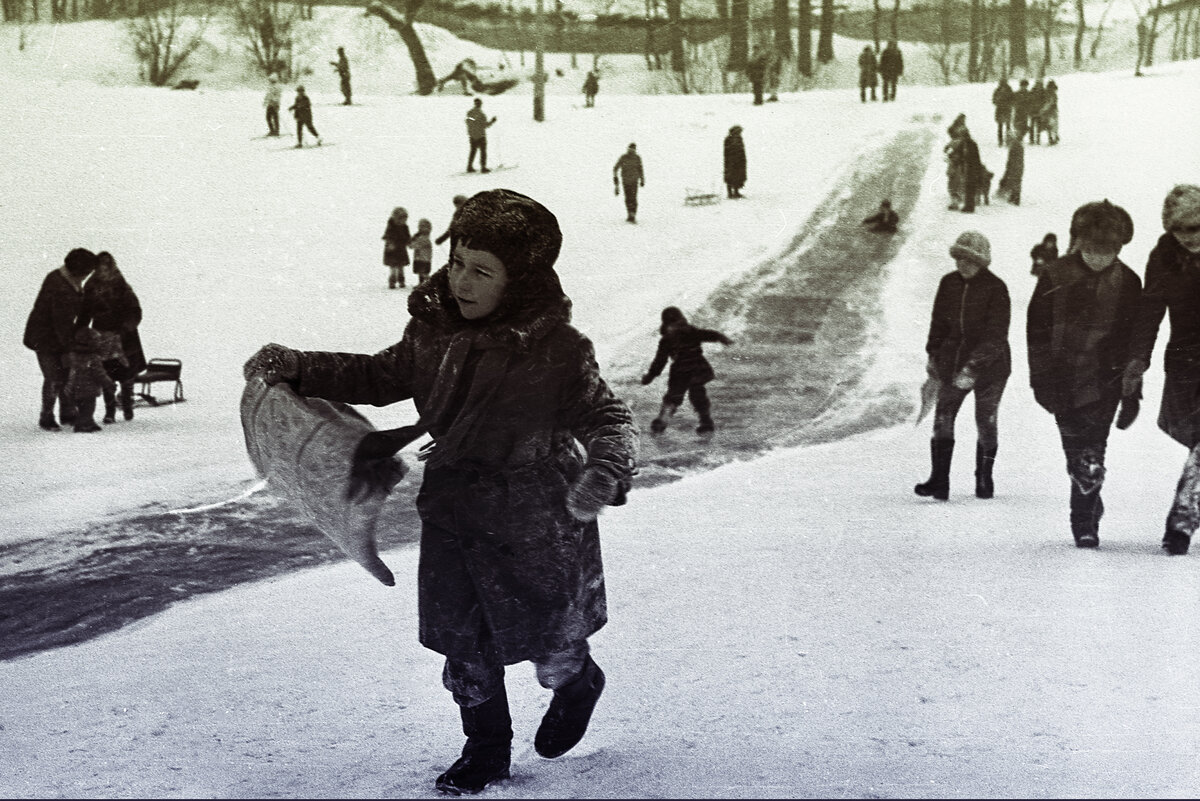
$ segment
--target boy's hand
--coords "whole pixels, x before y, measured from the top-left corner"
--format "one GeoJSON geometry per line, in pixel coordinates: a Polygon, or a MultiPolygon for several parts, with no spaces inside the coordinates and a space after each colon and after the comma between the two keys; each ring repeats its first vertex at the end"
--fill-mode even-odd
{"type": "Polygon", "coordinates": [[[376,432],[365,434],[357,446],[352,457],[346,497],[349,501],[365,499],[375,494],[386,496],[408,471],[403,459],[395,455],[403,445],[402,441],[388,436],[389,432],[376,432]]]}
{"type": "Polygon", "coordinates": [[[575,519],[585,523],[595,520],[602,508],[616,497],[618,486],[617,477],[610,471],[602,467],[588,466],[571,486],[568,492],[566,502],[568,510],[575,519]]]}
{"type": "Polygon", "coordinates": [[[299,377],[300,368],[299,357],[296,351],[281,345],[271,343],[262,347],[244,364],[243,371],[244,378],[248,381],[255,376],[261,377],[266,384],[272,385],[285,381],[292,381],[299,377]]]}

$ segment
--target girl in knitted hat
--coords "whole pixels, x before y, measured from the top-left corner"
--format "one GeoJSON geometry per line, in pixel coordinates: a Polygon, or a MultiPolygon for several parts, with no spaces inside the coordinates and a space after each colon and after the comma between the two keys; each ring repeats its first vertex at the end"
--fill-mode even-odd
{"type": "Polygon", "coordinates": [[[661,373],[669,359],[671,363],[667,391],[663,398],[659,414],[651,423],[651,432],[660,433],[666,429],[668,421],[682,403],[686,395],[700,418],[696,432],[702,434],[712,432],[715,426],[711,416],[711,404],[704,385],[715,377],[713,369],[703,354],[702,342],[719,342],[725,345],[733,345],[732,341],[721,332],[692,326],[676,306],[664,308],[661,314],[660,341],[654,358],[647,372],[641,380],[643,385],[648,385],[661,373]]]}
{"type": "Polygon", "coordinates": [[[268,344],[246,362],[245,377],[290,382],[300,395],[381,406],[412,398],[421,420],[414,428],[367,434],[351,467],[353,492],[387,492],[395,452],[418,431],[427,431],[433,442],[422,449],[425,471],[416,503],[422,522],[418,583],[419,638],[423,645],[445,656],[443,682],[458,704],[466,742],[460,758],[435,780],[437,789],[453,794],[474,793],[509,775],[512,729],[504,681],[505,666],[532,660],[539,682],[554,693],[533,741],[537,752],[548,759],[562,755],[581,740],[606,678],[589,653],[587,638],[606,623],[605,589],[596,517],[605,505],[621,505],[631,484],[637,437],[629,409],[601,379],[590,341],[569,324],[571,304],[553,267],[562,241],[557,219],[542,204],[502,188],[476,194],[457,210],[451,224],[451,262],[414,290],[407,301],[411,318],[400,341],[374,355],[299,351],[268,344]]]}
{"type": "Polygon", "coordinates": [[[1164,354],[1165,377],[1158,424],[1162,430],[1190,450],[1167,521],[1162,546],[1169,554],[1186,554],[1192,535],[1200,525],[1200,404],[1196,403],[1200,395],[1200,185],[1176,185],[1165,197],[1162,213],[1163,234],[1150,254],[1145,273],[1145,283],[1131,347],[1131,358],[1124,374],[1124,393],[1131,396],[1140,393],[1142,375],[1148,368],[1163,316],[1169,313],[1170,335],[1164,354]]]}
{"type": "Polygon", "coordinates": [[[916,495],[947,501],[949,494],[949,474],[955,443],[955,418],[967,394],[975,392],[976,444],[976,497],[990,498],[994,495],[993,468],[998,448],[997,412],[1011,368],[1008,334],[1011,304],[1005,282],[988,269],[991,259],[990,242],[980,231],[963,231],[948,251],[955,261],[955,270],[942,277],[934,301],[927,344],[927,374],[939,381],[931,449],[931,474],[928,480],[915,486],[916,495]]]}
{"type": "Polygon", "coordinates": [[[1040,275],[1028,308],[1027,331],[1030,378],[1036,401],[1056,418],[1071,484],[1070,517],[1072,533],[1078,548],[1098,547],[1098,524],[1104,510],[1100,491],[1104,481],[1107,438],[1119,406],[1123,406],[1117,427],[1126,428],[1136,415],[1139,395],[1123,395],[1123,378],[1131,357],[1131,340],[1142,287],[1137,275],[1117,257],[1122,247],[1133,238],[1133,222],[1126,211],[1106,200],[1084,204],[1073,215],[1070,228],[1071,246],[1067,255],[1050,264],[1040,275]]]}

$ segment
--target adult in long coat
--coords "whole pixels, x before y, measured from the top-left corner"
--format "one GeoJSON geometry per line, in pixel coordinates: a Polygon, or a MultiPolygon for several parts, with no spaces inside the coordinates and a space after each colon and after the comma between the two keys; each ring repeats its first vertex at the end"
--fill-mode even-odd
{"type": "Polygon", "coordinates": [[[984,169],[977,144],[964,125],[960,137],[959,149],[963,179],[963,204],[961,210],[965,213],[974,212],[976,201],[982,181],[984,169]]]}
{"type": "Polygon", "coordinates": [[[877,62],[875,54],[871,47],[866,45],[858,58],[860,97],[861,102],[866,102],[867,89],[870,88],[870,98],[873,102],[876,98],[876,87],[878,83],[877,62]]]}
{"type": "Polygon", "coordinates": [[[751,58],[746,61],[745,72],[752,86],[753,100],[753,105],[763,105],[763,92],[768,66],[768,56],[756,47],[751,58]]]}
{"type": "Polygon", "coordinates": [[[723,173],[728,198],[741,198],[740,190],[746,182],[747,165],[744,143],[741,135],[743,128],[738,125],[734,125],[729,130],[723,144],[723,173]]]}
{"type": "Polygon", "coordinates": [[[879,72],[882,82],[882,101],[895,101],[898,79],[904,72],[903,56],[895,40],[891,40],[882,52],[879,58],[879,72]]]}
{"type": "MultiPolygon", "coordinates": [[[[112,255],[106,251],[97,255],[97,270],[85,286],[83,307],[79,321],[81,325],[91,325],[100,335],[106,350],[104,364],[110,376],[120,387],[120,403],[125,421],[134,417],[133,385],[135,377],[144,370],[147,364],[138,329],[142,320],[142,311],[138,297],[117,266],[112,255]]],[[[117,398],[113,389],[105,386],[104,394],[106,422],[114,422],[117,398]]]]}
{"type": "Polygon", "coordinates": [[[59,403],[59,418],[65,423],[74,422],[75,405],[64,391],[68,376],[66,358],[72,349],[77,318],[83,306],[84,281],[96,268],[96,255],[84,248],[76,248],[68,253],[62,266],[50,272],[44,279],[26,323],[22,343],[36,353],[38,364],[43,376],[39,426],[46,430],[60,430],[54,415],[55,401],[59,403]]]}
{"type": "Polygon", "coordinates": [[[1105,456],[1108,435],[1123,396],[1123,377],[1130,359],[1133,328],[1140,301],[1141,283],[1136,274],[1118,258],[1121,247],[1132,239],[1133,223],[1127,212],[1105,200],[1084,205],[1073,214],[1070,233],[1078,248],[1049,265],[1040,276],[1027,310],[1027,339],[1030,379],[1036,401],[1056,418],[1071,484],[1070,515],[1073,536],[1078,547],[1090,548],[1098,546],[1098,524],[1104,510],[1101,491],[1105,475],[1105,456]]]}
{"type": "Polygon", "coordinates": [[[931,478],[915,487],[916,494],[945,501],[949,495],[949,474],[955,442],[955,418],[968,393],[975,392],[976,452],[976,496],[987,499],[994,495],[993,467],[998,449],[997,412],[1011,368],[1011,356],[1008,341],[1011,305],[1006,283],[989,269],[991,254],[990,241],[980,231],[963,231],[949,250],[957,268],[941,278],[934,301],[926,346],[928,375],[938,379],[939,385],[931,446],[931,478]]]}
{"type": "Polygon", "coordinates": [[[994,107],[994,117],[997,127],[997,140],[998,146],[1004,146],[1007,140],[1008,135],[1012,130],[1014,93],[1006,78],[1001,77],[991,96],[994,107]]]}
{"type": "Polygon", "coordinates": [[[1190,451],[1167,522],[1162,546],[1171,554],[1186,554],[1192,535],[1200,525],[1200,431],[1200,185],[1178,185],[1169,192],[1164,202],[1162,220],[1165,231],[1149,255],[1145,275],[1145,283],[1131,347],[1131,359],[1124,378],[1126,396],[1140,392],[1142,374],[1148,369],[1160,325],[1165,314],[1170,316],[1170,334],[1164,353],[1164,382],[1158,424],[1163,431],[1190,451]]]}
{"type": "Polygon", "coordinates": [[[477,193],[456,212],[451,225],[452,262],[411,293],[408,305],[411,317],[401,341],[373,355],[293,351],[269,345],[247,363],[247,375],[267,374],[262,367],[283,364],[276,377],[292,381],[300,394],[354,404],[387,405],[412,398],[424,428],[433,438],[416,504],[422,521],[418,583],[419,640],[446,658],[442,681],[460,706],[467,742],[461,759],[437,780],[438,787],[449,792],[477,792],[490,781],[507,776],[512,733],[503,679],[505,665],[533,660],[540,684],[556,691],[534,743],[540,755],[559,756],[579,740],[603,685],[603,674],[589,656],[587,638],[606,623],[605,590],[596,515],[605,504],[623,504],[634,466],[636,435],[629,408],[614,396],[600,376],[590,341],[569,325],[570,305],[552,268],[562,242],[557,221],[540,203],[506,189],[477,193]]]}

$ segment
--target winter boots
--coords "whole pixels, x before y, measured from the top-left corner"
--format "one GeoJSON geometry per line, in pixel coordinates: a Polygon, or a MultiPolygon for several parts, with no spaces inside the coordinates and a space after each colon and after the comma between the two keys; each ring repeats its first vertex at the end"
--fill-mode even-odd
{"type": "Polygon", "coordinates": [[[121,383],[120,398],[120,402],[124,420],[128,421],[133,419],[134,415],[133,381],[121,383]]]}
{"type": "Polygon", "coordinates": [[[1170,555],[1186,555],[1188,551],[1190,542],[1190,535],[1168,528],[1162,541],[1162,548],[1170,555]]]}
{"type": "Polygon", "coordinates": [[[709,414],[707,412],[699,414],[699,424],[696,429],[696,432],[701,434],[710,433],[715,430],[715,425],[713,420],[709,414]]]}
{"type": "Polygon", "coordinates": [[[48,431],[59,431],[61,428],[55,419],[53,411],[43,411],[39,418],[39,427],[48,431]]]}
{"type": "Polygon", "coordinates": [[[1099,543],[1098,530],[1098,525],[1104,511],[1104,505],[1098,488],[1088,494],[1083,494],[1076,485],[1072,484],[1071,495],[1070,523],[1076,546],[1080,548],[1097,548],[1099,543]]]}
{"type": "Polygon", "coordinates": [[[658,416],[652,420],[650,428],[652,433],[662,433],[667,427],[669,418],[674,415],[678,408],[678,405],[664,402],[661,407],[658,416]]]}
{"type": "Polygon", "coordinates": [[[918,495],[924,497],[932,497],[938,500],[948,500],[949,494],[949,475],[955,441],[951,439],[945,439],[931,438],[931,456],[932,468],[930,478],[925,482],[916,484],[913,491],[918,495]]]}
{"type": "Polygon", "coordinates": [[[116,396],[115,391],[105,389],[104,393],[105,413],[102,421],[105,425],[116,423],[116,396]]]}
{"type": "Polygon", "coordinates": [[[513,735],[506,691],[502,688],[497,694],[483,703],[473,707],[460,707],[463,730],[468,739],[458,760],[435,780],[436,790],[452,795],[477,794],[492,782],[509,778],[511,743],[513,735]]]}
{"type": "Polygon", "coordinates": [[[992,473],[998,448],[994,445],[986,447],[982,442],[977,442],[976,454],[975,493],[978,498],[987,499],[992,498],[994,494],[994,487],[992,473]]]}
{"type": "Polygon", "coordinates": [[[588,655],[582,673],[569,683],[555,691],[549,707],[536,733],[534,742],[536,753],[547,758],[556,758],[573,748],[583,737],[595,706],[605,686],[605,674],[588,655]]]}

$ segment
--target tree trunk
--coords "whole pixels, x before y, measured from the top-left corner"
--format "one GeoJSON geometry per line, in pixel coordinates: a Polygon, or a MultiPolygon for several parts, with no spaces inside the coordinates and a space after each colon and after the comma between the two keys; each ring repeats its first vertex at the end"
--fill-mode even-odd
{"type": "Polygon", "coordinates": [[[1153,15],[1151,26],[1147,38],[1144,66],[1152,66],[1158,31],[1159,16],[1161,16],[1162,0],[1157,0],[1156,8],[1158,12],[1153,15]]]}
{"type": "MultiPolygon", "coordinates": [[[[411,17],[377,0],[372,0],[365,12],[380,17],[398,34],[406,46],[415,69],[419,95],[429,95],[435,90],[436,80],[423,46],[413,26],[411,17]]],[[[416,12],[410,4],[414,16],[416,12]]]]}
{"type": "Polygon", "coordinates": [[[717,16],[719,21],[727,22],[729,18],[729,0],[716,0],[717,16]]]}
{"type": "Polygon", "coordinates": [[[789,58],[792,54],[791,25],[789,0],[773,0],[773,10],[775,53],[778,58],[789,58]]]}
{"type": "Polygon", "coordinates": [[[1057,6],[1056,0],[1046,0],[1046,4],[1045,13],[1046,13],[1045,24],[1043,31],[1043,44],[1044,50],[1041,74],[1044,76],[1047,67],[1051,64],[1052,58],[1052,36],[1057,6]]]}
{"type": "Polygon", "coordinates": [[[1082,52],[1082,44],[1086,28],[1085,15],[1084,0],[1076,0],[1076,15],[1077,21],[1073,52],[1073,60],[1074,66],[1077,70],[1082,64],[1083,57],[1082,52]]]}
{"type": "Polygon", "coordinates": [[[1026,7],[1025,0],[1010,0],[1009,19],[1009,33],[1011,64],[1013,68],[1019,67],[1028,69],[1028,61],[1026,37],[1026,7]]]}
{"type": "Polygon", "coordinates": [[[833,0],[822,0],[821,7],[822,8],[818,41],[817,50],[817,61],[823,64],[830,63],[834,59],[833,42],[834,16],[834,7],[833,0]]]}
{"type": "Polygon", "coordinates": [[[968,82],[975,82],[980,80],[980,56],[981,20],[982,16],[981,7],[981,0],[971,0],[969,25],[968,62],[968,82]]]}
{"type": "Polygon", "coordinates": [[[797,67],[800,74],[806,77],[811,77],[813,73],[812,54],[812,11],[811,0],[799,0],[798,15],[798,54],[797,67]]]}
{"type": "Polygon", "coordinates": [[[681,73],[685,70],[684,35],[682,20],[681,0],[666,0],[666,4],[669,23],[669,34],[671,67],[674,72],[681,73]]]}
{"type": "Polygon", "coordinates": [[[891,19],[891,40],[895,41],[899,41],[898,26],[898,19],[900,11],[900,0],[894,0],[894,4],[891,19]]]}
{"type": "Polygon", "coordinates": [[[745,69],[748,57],[749,0],[731,0],[731,13],[729,21],[729,36],[730,44],[727,71],[741,71],[745,69]]]}
{"type": "Polygon", "coordinates": [[[873,12],[871,25],[873,42],[876,53],[880,52],[880,25],[882,13],[881,9],[880,0],[873,0],[873,12]]]}

